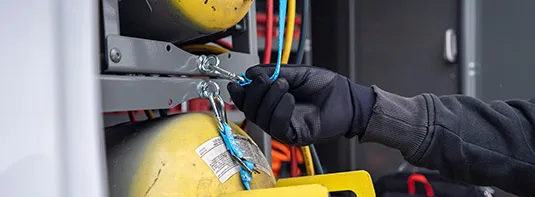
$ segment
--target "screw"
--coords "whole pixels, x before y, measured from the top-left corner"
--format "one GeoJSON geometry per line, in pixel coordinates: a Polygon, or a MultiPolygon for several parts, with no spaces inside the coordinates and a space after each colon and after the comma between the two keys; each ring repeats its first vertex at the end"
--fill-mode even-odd
{"type": "Polygon", "coordinates": [[[110,55],[109,55],[112,62],[117,63],[121,60],[121,54],[119,50],[115,48],[112,48],[110,51],[110,55]]]}

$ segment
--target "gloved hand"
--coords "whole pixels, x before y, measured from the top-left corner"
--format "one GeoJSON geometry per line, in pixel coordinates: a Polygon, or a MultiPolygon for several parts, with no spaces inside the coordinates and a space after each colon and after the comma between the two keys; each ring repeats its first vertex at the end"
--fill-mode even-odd
{"type": "Polygon", "coordinates": [[[227,87],[235,104],[245,114],[246,119],[256,124],[274,138],[290,145],[307,145],[343,135],[347,137],[352,137],[363,133],[370,117],[375,100],[375,94],[371,88],[356,84],[343,76],[325,69],[311,66],[299,65],[282,65],[278,79],[272,83],[269,79],[275,69],[275,65],[260,65],[249,68],[245,75],[254,81],[249,85],[242,87],[232,81],[227,87]]]}

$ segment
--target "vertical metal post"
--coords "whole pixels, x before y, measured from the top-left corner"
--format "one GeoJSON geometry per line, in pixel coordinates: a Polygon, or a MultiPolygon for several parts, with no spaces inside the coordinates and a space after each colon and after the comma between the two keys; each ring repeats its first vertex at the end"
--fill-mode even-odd
{"type": "Polygon", "coordinates": [[[257,55],[258,53],[257,37],[256,26],[256,4],[254,0],[249,11],[244,19],[245,23],[246,32],[236,35],[232,37],[233,47],[233,51],[242,52],[257,55]]]}
{"type": "Polygon", "coordinates": [[[10,28],[2,28],[0,39],[0,53],[2,58],[3,72],[10,73],[0,78],[0,89],[3,95],[0,99],[0,106],[5,113],[0,122],[3,128],[0,132],[0,154],[2,158],[0,162],[0,190],[2,196],[40,196],[61,197],[66,196],[64,191],[65,175],[62,169],[61,135],[60,124],[61,120],[59,108],[58,94],[60,90],[57,84],[58,70],[57,66],[59,54],[57,30],[59,17],[58,10],[59,1],[53,0],[30,0],[26,1],[10,0],[4,0],[1,4],[2,12],[0,12],[0,26],[10,28]]]}
{"type": "Polygon", "coordinates": [[[0,52],[3,64],[16,66],[4,66],[4,73],[12,73],[1,78],[0,89],[5,96],[0,99],[1,108],[6,112],[6,116],[0,119],[0,124],[4,126],[0,134],[0,154],[2,158],[0,162],[0,189],[2,196],[95,197],[107,197],[102,131],[100,122],[98,80],[98,31],[97,22],[98,18],[97,1],[91,0],[30,0],[26,1],[8,0],[2,2],[3,12],[0,12],[0,26],[9,28],[2,29],[0,52]]]}
{"type": "Polygon", "coordinates": [[[356,59],[356,20],[356,1],[354,0],[347,0],[348,18],[347,22],[348,30],[348,50],[349,54],[347,58],[348,58],[348,64],[349,78],[354,81],[357,80],[356,73],[356,68],[357,64],[356,59]]]}
{"type": "Polygon", "coordinates": [[[462,51],[460,64],[461,68],[460,72],[462,76],[461,80],[462,86],[462,93],[466,95],[476,97],[480,96],[480,90],[477,88],[479,75],[481,67],[478,52],[478,48],[479,38],[478,34],[479,28],[478,18],[479,12],[478,8],[482,2],[478,0],[462,0],[461,9],[461,53],[462,51]]]}
{"type": "Polygon", "coordinates": [[[102,8],[103,14],[104,30],[105,36],[110,35],[119,35],[120,33],[119,12],[118,0],[102,0],[102,8]]]}
{"type": "Polygon", "coordinates": [[[76,1],[66,0],[60,0],[55,5],[59,6],[58,15],[59,25],[54,27],[58,29],[57,39],[59,38],[57,47],[54,49],[58,51],[57,71],[59,74],[58,79],[60,102],[60,112],[61,118],[60,127],[62,138],[63,154],[62,154],[64,166],[62,170],[66,173],[65,180],[66,196],[93,197],[102,197],[107,195],[107,189],[105,167],[104,139],[101,120],[99,80],[98,76],[99,72],[98,23],[98,1],[90,0],[80,0],[76,1]]]}
{"type": "MultiPolygon", "coordinates": [[[[304,57],[304,61],[303,63],[307,65],[312,65],[313,61],[312,63],[312,36],[311,32],[312,32],[311,24],[312,26],[311,17],[312,10],[311,5],[307,5],[309,6],[309,12],[305,15],[307,16],[302,16],[307,18],[306,23],[307,33],[305,38],[305,42],[304,51],[305,49],[304,57]]],[[[307,3],[311,4],[311,0],[307,3]]]]}
{"type": "MultiPolygon", "coordinates": [[[[357,32],[356,27],[357,23],[356,14],[356,0],[347,0],[348,18],[348,25],[347,23],[348,29],[348,49],[349,53],[347,59],[348,57],[348,69],[349,73],[348,75],[351,80],[357,81],[357,75],[356,71],[357,63],[356,57],[357,57],[356,45],[357,45],[356,37],[357,32]]],[[[357,151],[358,138],[354,138],[349,140],[349,166],[350,170],[357,170],[357,155],[356,151],[357,151]]]]}

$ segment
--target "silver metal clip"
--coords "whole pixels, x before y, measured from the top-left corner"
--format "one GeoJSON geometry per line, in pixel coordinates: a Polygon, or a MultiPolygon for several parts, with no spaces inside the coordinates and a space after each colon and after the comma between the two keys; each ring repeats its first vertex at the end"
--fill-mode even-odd
{"type": "Polygon", "coordinates": [[[245,80],[244,79],[244,78],[237,74],[228,71],[218,66],[220,62],[217,56],[209,55],[210,56],[200,55],[197,60],[198,68],[201,72],[202,73],[210,73],[218,75],[220,77],[236,81],[240,80],[241,81],[245,80]]]}
{"type": "MultiPolygon", "coordinates": [[[[218,84],[212,81],[203,81],[198,85],[199,95],[203,98],[208,99],[211,106],[216,117],[217,122],[219,130],[224,130],[224,124],[228,124],[227,116],[224,101],[219,94],[220,92],[220,88],[218,84]]],[[[239,163],[240,167],[241,166],[249,172],[258,174],[260,172],[253,167],[253,169],[249,169],[247,165],[244,163],[244,159],[237,156],[233,154],[230,155],[239,163]]]]}
{"type": "Polygon", "coordinates": [[[199,84],[199,89],[198,87],[200,97],[208,99],[216,117],[218,124],[218,128],[221,130],[225,129],[224,128],[223,124],[228,123],[227,120],[227,116],[225,108],[225,104],[223,100],[219,94],[220,92],[220,88],[218,84],[212,81],[204,81],[199,84]]]}
{"type": "Polygon", "coordinates": [[[259,171],[257,170],[253,167],[253,169],[249,169],[249,168],[245,163],[243,159],[231,154],[233,157],[240,165],[241,166],[247,171],[252,174],[252,173],[259,174],[259,171]]]}

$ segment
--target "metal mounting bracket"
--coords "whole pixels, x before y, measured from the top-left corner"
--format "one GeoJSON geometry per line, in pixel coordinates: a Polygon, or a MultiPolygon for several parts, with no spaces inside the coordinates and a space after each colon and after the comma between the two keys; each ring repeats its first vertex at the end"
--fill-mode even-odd
{"type": "MultiPolygon", "coordinates": [[[[102,95],[103,112],[108,112],[134,110],[157,109],[165,109],[174,107],[183,102],[195,98],[199,98],[198,89],[200,83],[207,80],[217,83],[221,87],[225,87],[230,80],[220,79],[187,78],[173,77],[155,77],[135,76],[101,75],[100,80],[102,95]]],[[[230,98],[229,94],[226,88],[221,88],[220,94],[224,101],[229,102],[230,98]]]]}
{"type": "MultiPolygon", "coordinates": [[[[177,47],[171,43],[151,40],[121,36],[111,35],[107,37],[107,66],[103,72],[124,73],[138,73],[163,74],[209,76],[217,76],[212,74],[201,73],[198,69],[197,60],[199,56],[191,54],[177,47]]],[[[228,52],[216,56],[220,61],[220,67],[228,71],[235,73],[242,73],[249,67],[258,63],[259,60],[257,55],[235,52],[228,52]]]]}
{"type": "MultiPolygon", "coordinates": [[[[149,74],[199,76],[216,76],[212,74],[202,74],[198,69],[197,60],[198,56],[185,52],[171,43],[152,40],[121,36],[119,14],[119,0],[102,0],[100,9],[102,14],[103,28],[102,42],[104,43],[103,52],[105,60],[100,77],[102,108],[104,112],[123,111],[149,109],[164,109],[171,108],[185,101],[195,98],[199,98],[198,91],[198,84],[207,79],[198,78],[176,77],[130,76],[124,74],[149,74]]],[[[240,24],[245,27],[236,28],[246,31],[244,32],[238,31],[232,35],[233,52],[226,53],[218,55],[221,68],[234,73],[243,73],[248,67],[259,63],[256,32],[256,18],[255,2],[253,2],[248,14],[240,24]]],[[[265,154],[269,161],[271,160],[271,137],[259,129],[248,129],[249,133],[265,154]]],[[[223,79],[210,79],[222,87],[220,95],[225,101],[229,101],[230,97],[226,87],[229,80],[223,79]]]]}

